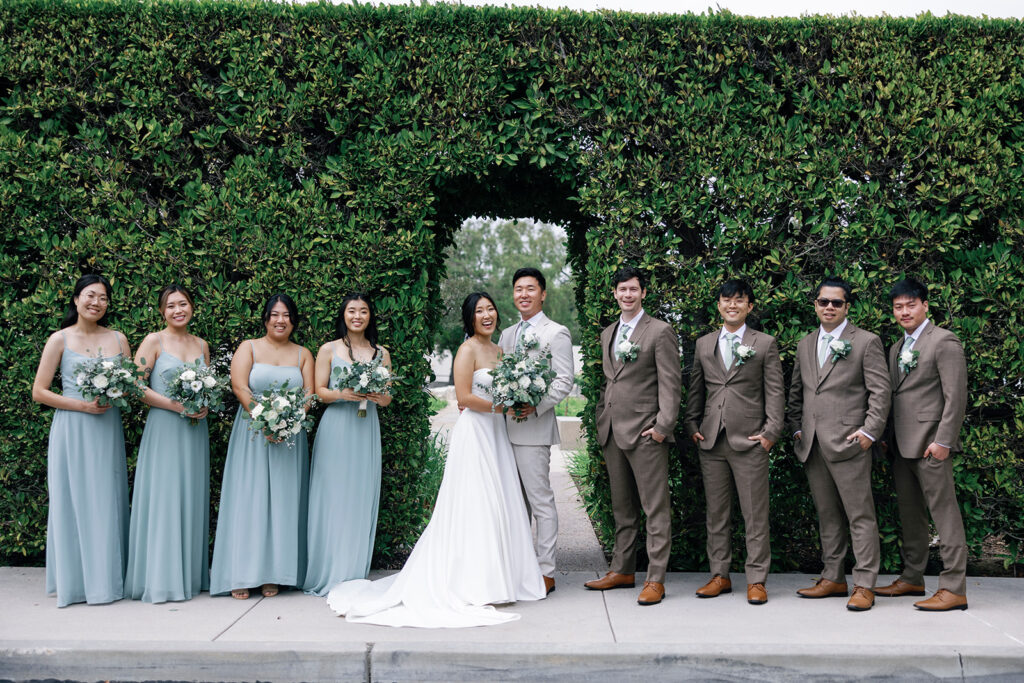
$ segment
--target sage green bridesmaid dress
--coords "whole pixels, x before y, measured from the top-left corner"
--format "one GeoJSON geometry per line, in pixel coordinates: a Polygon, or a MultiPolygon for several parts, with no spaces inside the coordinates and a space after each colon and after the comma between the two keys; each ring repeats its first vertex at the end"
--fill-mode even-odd
{"type": "MultiPolygon", "coordinates": [[[[303,586],[306,570],[306,529],[309,473],[308,441],[304,430],[288,443],[272,444],[261,435],[249,429],[250,418],[246,410],[239,406],[229,442],[222,487],[210,582],[210,595],[226,595],[233,589],[252,588],[269,583],[283,586],[303,586]]],[[[255,362],[249,374],[249,386],[254,395],[288,381],[289,387],[303,386],[299,366],[277,366],[255,362]]]]}
{"type": "MultiPolygon", "coordinates": [[[[133,492],[130,524],[128,565],[125,580],[125,596],[151,603],[188,600],[209,587],[208,547],[209,543],[209,439],[207,419],[203,418],[195,424],[176,413],[151,406],[140,444],[133,492]]],[[[150,388],[164,396],[168,394],[170,376],[185,363],[161,347],[150,376],[150,388]]]]}
{"type": "MultiPolygon", "coordinates": [[[[128,491],[125,447],[120,410],[114,406],[101,415],[59,409],[55,411],[49,437],[47,456],[48,513],[46,555],[46,592],[56,594],[58,608],[85,601],[90,604],[109,603],[123,598],[123,581],[127,551],[128,523],[128,491]]],[[[90,357],[69,350],[66,338],[60,364],[63,396],[83,399],[75,382],[75,367],[90,357]]],[[[120,354],[104,358],[116,360],[120,354]]]]}

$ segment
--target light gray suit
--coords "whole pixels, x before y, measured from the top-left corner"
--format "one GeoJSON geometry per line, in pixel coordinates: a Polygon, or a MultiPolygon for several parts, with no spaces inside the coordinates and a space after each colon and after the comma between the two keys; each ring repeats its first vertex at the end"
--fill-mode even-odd
{"type": "Polygon", "coordinates": [[[646,580],[664,583],[671,547],[671,506],[668,477],[668,443],[673,442],[681,395],[681,374],[677,336],[668,324],[645,313],[635,325],[629,340],[640,347],[635,360],[622,362],[614,354],[618,323],[607,326],[601,337],[604,379],[595,410],[596,424],[608,471],[616,530],[610,570],[622,574],[634,574],[636,561],[635,545],[640,530],[641,512],[646,514],[647,550],[649,561],[646,580]],[[641,434],[651,427],[667,438],[661,443],[641,434]]]}
{"type": "MultiPolygon", "coordinates": [[[[506,415],[506,427],[514,452],[527,503],[537,528],[536,550],[541,571],[544,576],[552,576],[555,569],[555,550],[558,526],[554,495],[550,483],[550,447],[560,443],[554,407],[570,393],[574,380],[572,341],[568,329],[546,317],[542,311],[529,320],[529,329],[539,339],[537,347],[527,352],[533,357],[547,351],[551,353],[551,366],[556,374],[547,393],[536,408],[536,412],[520,423],[510,415],[506,415]]],[[[522,321],[501,331],[499,345],[505,354],[514,352],[522,321]]]]}
{"type": "Polygon", "coordinates": [[[939,577],[939,587],[961,596],[966,594],[966,572],[967,548],[961,513],[957,502],[952,473],[952,457],[940,461],[933,457],[923,458],[923,454],[932,442],[960,451],[960,432],[965,416],[967,400],[967,370],[962,344],[954,334],[929,322],[911,348],[919,352],[916,366],[907,373],[899,369],[898,358],[904,342],[902,338],[890,348],[889,369],[893,396],[892,400],[891,443],[895,451],[893,464],[895,485],[902,529],[903,580],[914,585],[924,585],[924,571],[928,559],[930,532],[928,516],[930,512],[939,536],[940,550],[944,568],[939,577]]]}
{"type": "Polygon", "coordinates": [[[686,430],[691,436],[698,432],[705,438],[698,443],[706,499],[707,549],[711,573],[728,579],[731,560],[731,529],[732,495],[734,482],[744,520],[747,554],[745,570],[748,584],[765,583],[770,566],[769,499],[769,456],[759,442],[750,440],[749,436],[762,434],[773,443],[778,441],[784,428],[785,386],[778,347],[774,337],[747,327],[740,343],[753,349],[755,355],[743,362],[735,358],[729,370],[725,369],[719,345],[721,329],[697,339],[685,413],[686,430]]]}
{"type": "Polygon", "coordinates": [[[847,322],[839,339],[849,341],[852,347],[847,357],[833,360],[831,354],[823,367],[819,367],[817,347],[819,333],[817,329],[799,341],[788,400],[788,417],[791,431],[803,433],[794,445],[798,459],[803,462],[818,515],[824,568],[821,577],[839,583],[845,583],[845,557],[852,537],[855,565],[853,571],[855,586],[874,589],[880,564],[879,536],[871,487],[871,449],[862,450],[857,440],[847,441],[846,437],[859,429],[876,439],[882,438],[889,410],[891,396],[883,346],[878,336],[847,322]]]}

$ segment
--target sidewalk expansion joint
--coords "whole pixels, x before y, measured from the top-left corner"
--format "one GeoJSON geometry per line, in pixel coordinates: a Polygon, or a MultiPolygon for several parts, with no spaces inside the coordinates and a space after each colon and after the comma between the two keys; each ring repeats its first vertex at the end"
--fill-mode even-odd
{"type": "Polygon", "coordinates": [[[212,638],[211,642],[215,642],[255,608],[264,598],[260,596],[252,605],[215,636],[212,638]]]}
{"type": "Polygon", "coordinates": [[[365,683],[373,683],[372,664],[372,653],[374,646],[374,642],[369,642],[366,647],[364,658],[365,683]]]}

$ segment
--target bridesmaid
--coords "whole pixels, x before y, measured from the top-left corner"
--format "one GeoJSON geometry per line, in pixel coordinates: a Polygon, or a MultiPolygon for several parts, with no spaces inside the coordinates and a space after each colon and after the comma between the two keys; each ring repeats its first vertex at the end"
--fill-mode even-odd
{"type": "Polygon", "coordinates": [[[248,411],[253,395],[288,382],[290,389],[301,385],[309,395],[313,389],[313,357],[307,349],[290,341],[291,334],[298,329],[300,320],[295,303],[288,295],[278,293],[270,296],[261,317],[267,334],[259,339],[243,341],[235,353],[231,365],[232,388],[240,404],[230,438],[224,473],[210,584],[211,595],[231,594],[235,599],[247,599],[251,588],[260,587],[264,598],[278,594],[279,585],[302,586],[305,578],[308,476],[308,446],[305,431],[301,431],[291,443],[274,443],[249,429],[250,419],[248,411]]]}
{"type": "Polygon", "coordinates": [[[183,405],[167,397],[169,377],[184,364],[199,360],[208,367],[210,360],[209,347],[204,340],[189,333],[188,327],[195,311],[191,293],[182,286],[171,284],[159,293],[158,308],[166,323],[165,329],[148,335],[138,349],[135,360],[150,378],[142,401],[151,407],[140,445],[133,493],[129,538],[128,568],[125,579],[125,596],[151,603],[188,600],[209,587],[208,551],[209,533],[209,439],[205,408],[190,417],[197,419],[198,425],[182,418],[183,405]]]}
{"type": "Polygon", "coordinates": [[[386,367],[391,368],[390,354],[378,342],[376,322],[371,300],[363,294],[353,293],[343,299],[336,322],[337,339],[322,346],[317,356],[315,372],[316,392],[321,402],[330,404],[320,421],[314,444],[310,489],[308,529],[309,562],[303,590],[308,594],[323,596],[335,585],[343,581],[367,578],[374,544],[381,479],[381,448],[377,406],[387,406],[391,401],[391,395],[373,393],[359,394],[350,389],[338,390],[330,388],[333,368],[351,365],[353,361],[368,361],[379,356],[386,367]],[[358,401],[368,399],[366,418],[357,417],[358,401]]]}
{"type": "Polygon", "coordinates": [[[119,409],[84,400],[75,383],[75,366],[90,358],[114,359],[132,354],[125,335],[105,327],[112,293],[108,279],[91,273],[78,279],[60,329],[49,337],[44,347],[32,388],[32,400],[56,409],[51,427],[47,457],[49,505],[46,550],[46,593],[56,593],[58,608],[79,602],[99,605],[123,598],[123,578],[127,553],[128,495],[125,445],[119,409]],[[59,367],[63,393],[54,393],[50,387],[59,367]]]}

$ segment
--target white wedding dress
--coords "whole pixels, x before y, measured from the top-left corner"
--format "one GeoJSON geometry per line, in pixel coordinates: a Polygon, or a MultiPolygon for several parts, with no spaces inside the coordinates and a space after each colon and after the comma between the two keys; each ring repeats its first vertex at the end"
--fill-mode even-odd
{"type": "MultiPolygon", "coordinates": [[[[358,580],[344,582],[333,587],[327,596],[328,606],[351,622],[432,628],[453,628],[500,624],[518,619],[520,615],[496,610],[492,605],[545,598],[546,592],[535,552],[518,473],[502,415],[482,412],[464,409],[452,429],[444,474],[431,519],[401,571],[376,581],[358,580]]],[[[474,372],[474,394],[489,399],[490,373],[482,368],[474,372]]]]}

